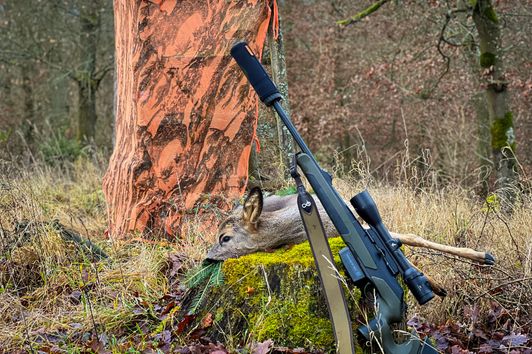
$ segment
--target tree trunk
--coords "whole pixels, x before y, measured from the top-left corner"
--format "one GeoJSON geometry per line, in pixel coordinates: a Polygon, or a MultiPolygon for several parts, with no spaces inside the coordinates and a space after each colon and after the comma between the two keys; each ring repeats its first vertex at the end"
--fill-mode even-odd
{"type": "Polygon", "coordinates": [[[480,187],[479,194],[484,198],[488,196],[489,192],[489,177],[493,168],[493,164],[491,155],[490,133],[491,135],[489,114],[487,108],[485,97],[479,93],[476,93],[471,99],[471,101],[474,106],[476,116],[478,133],[477,132],[478,138],[477,151],[479,158],[479,166],[480,164],[479,177],[480,187]]]}
{"type": "MultiPolygon", "coordinates": [[[[272,73],[272,77],[284,99],[281,104],[290,117],[290,109],[288,93],[288,82],[285,55],[285,47],[283,37],[283,32],[281,23],[281,15],[278,13],[279,22],[277,34],[271,31],[268,39],[270,52],[272,73]]],[[[290,157],[295,152],[294,141],[288,130],[281,120],[277,117],[276,121],[277,129],[277,138],[278,142],[281,166],[284,172],[284,179],[290,178],[289,166],[291,162],[290,157]]]]}
{"type": "MultiPolygon", "coordinates": [[[[470,99],[470,102],[474,109],[477,125],[477,154],[479,158],[479,193],[483,198],[487,197],[489,190],[489,178],[493,169],[491,142],[490,119],[485,96],[482,91],[474,91],[470,99]]],[[[477,46],[474,37],[470,31],[466,31],[463,50],[466,62],[476,86],[480,88],[481,84],[480,80],[481,72],[478,64],[477,53],[477,46]]],[[[459,13],[457,16],[463,28],[466,28],[467,20],[467,13],[459,13]]],[[[466,8],[467,4],[463,3],[459,3],[460,8],[466,8]]]]}
{"type": "Polygon", "coordinates": [[[101,19],[100,13],[101,9],[101,5],[99,0],[95,0],[87,2],[83,2],[80,11],[80,30],[79,45],[81,66],[76,73],[75,77],[78,87],[78,122],[77,139],[80,141],[90,142],[94,140],[95,134],[95,127],[97,119],[96,104],[96,91],[98,84],[97,79],[95,78],[98,35],[101,19]]]}
{"type": "Polygon", "coordinates": [[[146,233],[162,230],[169,235],[178,235],[182,230],[183,221],[193,219],[205,226],[209,224],[202,217],[205,211],[230,208],[232,199],[242,196],[247,183],[247,173],[251,144],[255,135],[257,115],[257,99],[247,80],[229,54],[231,46],[237,41],[247,40],[256,53],[261,53],[270,18],[269,1],[190,1],[178,2],[170,0],[144,1],[114,0],[116,43],[116,70],[117,86],[115,147],[104,182],[104,190],[108,204],[111,234],[120,236],[134,230],[146,233]]]}
{"type": "Polygon", "coordinates": [[[503,55],[501,48],[500,29],[499,20],[490,0],[477,0],[474,7],[473,17],[479,36],[480,54],[481,80],[486,87],[486,101],[491,127],[491,145],[494,163],[497,174],[497,192],[506,208],[512,205],[515,198],[517,185],[516,160],[514,155],[516,144],[512,113],[509,107],[508,91],[507,90],[508,84],[504,75],[502,59],[503,55]]]}
{"type": "Polygon", "coordinates": [[[24,139],[29,146],[33,143],[34,122],[35,104],[33,87],[32,80],[32,68],[31,63],[25,63],[21,66],[22,86],[23,95],[24,111],[23,122],[22,126],[24,139]]]}
{"type": "MultiPolygon", "coordinates": [[[[259,107],[259,118],[257,130],[257,135],[260,142],[260,153],[257,153],[255,144],[251,154],[250,167],[250,177],[257,180],[251,182],[256,185],[260,184],[262,188],[275,190],[284,187],[288,178],[290,178],[289,169],[290,157],[294,150],[292,139],[287,129],[271,108],[261,104],[259,107]]],[[[280,24],[270,27],[267,36],[268,45],[265,52],[262,63],[269,71],[273,80],[284,98],[281,103],[287,112],[289,112],[288,96],[288,89],[284,51],[284,45],[282,41],[282,30],[280,24]]],[[[276,21],[277,16],[274,16],[273,21],[276,21]]],[[[277,15],[277,8],[273,11],[277,15]]]]}
{"type": "Polygon", "coordinates": [[[50,114],[53,126],[58,126],[67,121],[68,121],[70,108],[68,94],[69,96],[69,81],[67,77],[65,77],[63,73],[58,71],[52,71],[52,72],[49,78],[49,90],[50,114]]]}

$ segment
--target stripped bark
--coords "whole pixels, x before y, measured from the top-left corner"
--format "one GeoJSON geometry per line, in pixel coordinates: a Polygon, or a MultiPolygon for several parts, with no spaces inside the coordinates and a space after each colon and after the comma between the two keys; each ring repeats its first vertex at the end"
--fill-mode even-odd
{"type": "Polygon", "coordinates": [[[135,229],[144,233],[161,230],[170,235],[178,235],[182,230],[183,221],[200,216],[206,210],[229,209],[231,199],[238,197],[244,192],[247,182],[247,170],[252,141],[255,135],[257,112],[257,100],[246,79],[228,53],[236,40],[247,40],[255,51],[260,54],[268,26],[270,15],[269,1],[230,2],[222,0],[209,2],[164,0],[142,1],[114,0],[117,63],[116,142],[107,173],[104,179],[104,190],[108,204],[111,233],[119,237],[135,229]]]}

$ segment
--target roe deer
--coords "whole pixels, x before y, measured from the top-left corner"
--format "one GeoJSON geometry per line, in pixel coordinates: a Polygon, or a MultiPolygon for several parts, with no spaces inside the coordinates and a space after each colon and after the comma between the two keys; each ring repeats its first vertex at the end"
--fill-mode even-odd
{"type": "MultiPolygon", "coordinates": [[[[297,199],[297,194],[282,197],[278,196],[271,196],[264,198],[260,188],[254,188],[250,192],[243,205],[236,208],[227,219],[220,224],[217,232],[218,242],[208,252],[206,259],[220,261],[230,258],[235,258],[251,253],[273,249],[284,245],[300,243],[306,240],[306,235],[296,203],[297,199]]],[[[390,232],[393,237],[398,239],[404,244],[409,246],[426,248],[436,250],[490,265],[495,264],[495,259],[491,254],[470,249],[448,246],[426,240],[416,235],[410,234],[401,234],[390,232]]],[[[318,198],[314,198],[321,216],[324,228],[328,237],[333,237],[339,234],[325,212],[318,198]]],[[[430,284],[436,295],[443,297],[447,295],[445,289],[431,278],[427,277],[430,284]]]]}
{"type": "MultiPolygon", "coordinates": [[[[278,196],[271,196],[264,198],[260,188],[254,188],[250,192],[243,205],[236,208],[227,219],[220,224],[217,232],[218,242],[208,252],[207,259],[216,260],[223,260],[237,257],[256,252],[277,248],[284,245],[300,243],[306,240],[306,235],[296,203],[297,194],[282,197],[278,196]]],[[[470,259],[486,264],[495,264],[495,259],[491,254],[470,249],[448,246],[426,240],[416,235],[410,234],[400,234],[391,232],[392,237],[399,239],[405,245],[416,247],[422,247],[439,251],[470,259]]],[[[325,212],[318,198],[315,199],[318,209],[322,217],[322,221],[328,237],[333,237],[339,235],[325,212]]]]}

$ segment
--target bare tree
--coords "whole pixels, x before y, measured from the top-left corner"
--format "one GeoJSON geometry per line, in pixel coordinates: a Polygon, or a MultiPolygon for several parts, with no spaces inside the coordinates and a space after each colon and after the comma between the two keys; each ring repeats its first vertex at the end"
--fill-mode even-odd
{"type": "MultiPolygon", "coordinates": [[[[449,70],[450,58],[443,50],[443,45],[460,46],[464,44],[446,38],[446,33],[449,23],[459,15],[464,13],[473,20],[477,34],[479,51],[478,61],[479,69],[479,80],[485,88],[485,102],[489,118],[490,130],[479,129],[479,133],[484,134],[490,133],[490,137],[480,137],[481,140],[491,140],[492,159],[496,172],[496,187],[498,193],[508,207],[514,202],[516,193],[518,178],[515,154],[516,138],[513,121],[513,114],[509,107],[508,82],[505,76],[503,66],[503,52],[501,43],[500,22],[491,0],[476,0],[464,2],[459,1],[454,9],[447,2],[444,25],[440,33],[437,48],[444,60],[446,68],[435,82],[436,86],[449,70]]],[[[379,0],[362,11],[347,19],[337,22],[341,25],[346,26],[360,21],[376,11],[390,0],[379,0]]],[[[465,51],[472,50],[466,47],[465,51]]]]}
{"type": "Polygon", "coordinates": [[[76,82],[78,87],[78,108],[77,131],[77,140],[89,142],[94,140],[97,117],[96,104],[96,92],[102,79],[110,68],[110,66],[98,72],[97,69],[97,55],[98,43],[101,25],[102,0],[94,0],[87,2],[82,2],[80,6],[79,23],[80,23],[79,42],[79,59],[80,65],[71,75],[76,82]]]}
{"type": "Polygon", "coordinates": [[[500,21],[490,0],[478,0],[473,2],[472,14],[478,33],[479,46],[480,50],[479,63],[482,70],[481,79],[485,86],[485,94],[488,114],[491,126],[491,144],[494,164],[497,172],[497,182],[499,193],[509,205],[514,203],[517,179],[515,152],[516,142],[513,120],[513,114],[509,106],[508,83],[504,74],[503,59],[500,30],[500,21]]]}
{"type": "MultiPolygon", "coordinates": [[[[17,96],[17,90],[22,98],[21,104],[14,106],[15,115],[9,119],[9,125],[22,127],[24,137],[31,144],[33,127],[40,128],[47,125],[61,132],[70,131],[82,143],[94,141],[99,105],[97,99],[101,82],[112,68],[113,33],[109,28],[112,24],[112,0],[97,0],[93,1],[67,0],[46,2],[25,0],[3,4],[0,10],[0,60],[8,71],[20,79],[14,79],[15,89],[12,94],[17,96]],[[70,119],[70,112],[76,113],[76,119],[70,119]]],[[[110,80],[106,86],[113,88],[110,80]]]]}

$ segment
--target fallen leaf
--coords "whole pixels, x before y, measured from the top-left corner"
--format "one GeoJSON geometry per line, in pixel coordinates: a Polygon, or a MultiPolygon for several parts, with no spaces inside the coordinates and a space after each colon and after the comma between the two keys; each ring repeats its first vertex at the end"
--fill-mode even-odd
{"type": "Polygon", "coordinates": [[[201,339],[205,334],[206,332],[206,330],[202,328],[197,328],[191,332],[188,336],[190,339],[195,340],[201,339]]]}
{"type": "Polygon", "coordinates": [[[177,333],[183,333],[183,332],[186,328],[196,317],[195,315],[185,315],[183,319],[178,323],[177,329],[177,333]]]}
{"type": "Polygon", "coordinates": [[[204,329],[209,327],[212,326],[213,320],[212,312],[211,314],[210,312],[206,314],[201,321],[201,327],[204,328],[204,329]]]}
{"type": "Polygon", "coordinates": [[[178,274],[181,269],[183,265],[183,260],[186,259],[186,256],[182,254],[171,254],[168,258],[170,265],[168,273],[169,277],[174,277],[178,274]]]}
{"type": "Polygon", "coordinates": [[[161,313],[161,316],[165,315],[170,312],[170,310],[176,306],[176,302],[174,301],[170,301],[172,302],[169,302],[161,313]]]}
{"type": "Polygon", "coordinates": [[[271,347],[273,346],[273,341],[269,339],[261,343],[258,343],[253,347],[252,352],[254,354],[265,354],[269,352],[271,347]]]}
{"type": "Polygon", "coordinates": [[[527,335],[513,333],[511,334],[503,337],[502,340],[505,345],[512,347],[522,346],[526,344],[527,343],[529,339],[527,335]]]}
{"type": "Polygon", "coordinates": [[[483,354],[488,354],[493,352],[493,348],[489,345],[485,343],[480,346],[478,353],[483,354]]]}
{"type": "Polygon", "coordinates": [[[97,337],[93,336],[92,340],[88,343],[91,350],[96,353],[99,354],[104,354],[111,353],[105,349],[105,346],[97,337]]]}
{"type": "Polygon", "coordinates": [[[82,267],[81,270],[81,277],[84,285],[88,283],[89,275],[87,269],[87,268],[82,267]]]}
{"type": "Polygon", "coordinates": [[[74,304],[78,304],[81,302],[82,292],[78,290],[74,290],[76,291],[72,291],[72,292],[69,296],[69,300],[74,304]]]}

